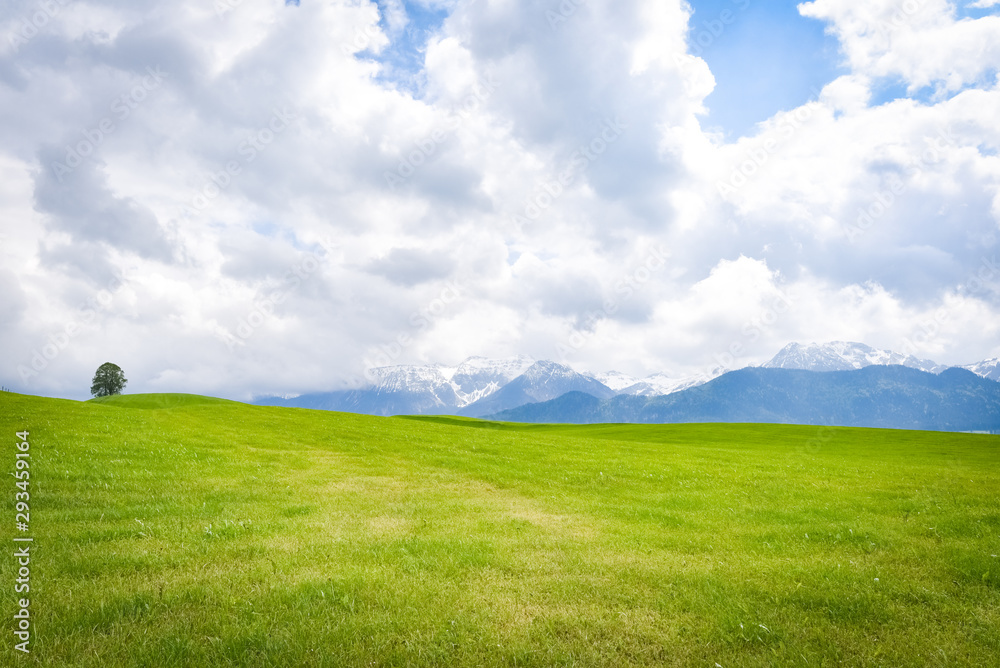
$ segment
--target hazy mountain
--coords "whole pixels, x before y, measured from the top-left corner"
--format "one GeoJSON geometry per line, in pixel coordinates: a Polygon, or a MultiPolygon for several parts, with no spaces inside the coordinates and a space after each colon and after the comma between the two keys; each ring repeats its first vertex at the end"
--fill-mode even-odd
{"type": "Polygon", "coordinates": [[[300,395],[290,398],[274,397],[267,397],[256,399],[252,402],[258,405],[293,407],[386,416],[395,415],[424,414],[453,414],[456,409],[454,405],[444,402],[438,392],[383,391],[376,389],[359,389],[300,395]]]}
{"type": "Polygon", "coordinates": [[[900,365],[934,373],[942,371],[948,366],[939,365],[932,361],[919,359],[913,356],[886,350],[876,349],[861,343],[836,341],[822,344],[811,343],[807,344],[789,343],[769,361],[761,366],[765,368],[796,369],[814,371],[839,371],[864,368],[873,365],[900,365]]]}
{"type": "Polygon", "coordinates": [[[520,406],[527,403],[544,401],[558,397],[572,391],[582,391],[598,398],[606,398],[616,395],[615,391],[597,380],[583,375],[566,366],[549,361],[538,361],[522,374],[494,393],[457,411],[461,415],[477,417],[520,406]]]}
{"type": "Polygon", "coordinates": [[[561,422],[584,423],[607,422],[663,423],[684,422],[753,422],[964,431],[1000,429],[1000,384],[976,375],[966,369],[952,368],[936,374],[898,365],[871,365],[860,369],[824,373],[791,369],[747,368],[727,373],[703,385],[664,396],[650,398],[620,395],[604,400],[583,398],[577,391],[551,401],[526,405],[489,416],[493,419],[520,422],[561,422]]]}
{"type": "Polygon", "coordinates": [[[432,413],[453,415],[458,409],[489,395],[510,382],[534,363],[529,357],[517,357],[491,360],[480,357],[469,358],[456,367],[440,365],[401,365],[375,368],[369,371],[370,385],[357,389],[302,395],[291,398],[268,397],[255,400],[258,405],[276,405],[381,415],[420,414],[432,413]]]}
{"type": "Polygon", "coordinates": [[[586,424],[624,421],[616,418],[618,408],[622,403],[640,405],[646,400],[641,397],[626,395],[618,395],[610,400],[603,400],[585,392],[572,391],[552,400],[530,403],[485,416],[487,420],[528,423],[557,423],[586,424]]]}

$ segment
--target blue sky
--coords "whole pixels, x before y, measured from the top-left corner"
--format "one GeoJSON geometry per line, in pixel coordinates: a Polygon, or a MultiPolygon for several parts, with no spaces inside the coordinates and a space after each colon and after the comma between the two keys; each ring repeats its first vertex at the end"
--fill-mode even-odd
{"type": "MultiPolygon", "coordinates": [[[[710,112],[704,119],[706,128],[723,132],[728,139],[754,134],[756,124],[769,118],[779,111],[792,109],[816,97],[822,87],[847,71],[838,40],[826,30],[828,24],[799,14],[799,0],[688,0],[694,12],[689,25],[689,51],[707,62],[716,80],[716,90],[704,100],[710,112]]],[[[378,54],[365,53],[385,66],[381,79],[417,95],[422,93],[423,54],[428,40],[438,32],[449,13],[445,7],[429,7],[424,3],[402,0],[409,22],[404,30],[391,36],[391,44],[378,54]]],[[[931,100],[931,88],[907,91],[906,82],[899,78],[888,78],[874,83],[872,103],[877,105],[905,96],[924,102],[931,100]]],[[[954,7],[958,18],[976,18],[996,12],[997,7],[970,7],[965,4],[954,7]]],[[[388,2],[379,0],[378,4],[385,14],[388,2]]],[[[388,32],[387,21],[383,18],[380,25],[388,32]]]]}
{"type": "Polygon", "coordinates": [[[378,5],[383,14],[379,25],[390,37],[390,44],[379,53],[367,55],[385,66],[381,79],[399,86],[417,96],[422,94],[422,75],[424,54],[427,42],[441,27],[448,14],[447,9],[403,0],[401,4],[405,10],[408,22],[405,27],[397,32],[392,31],[386,17],[389,3],[384,0],[379,0],[378,5]]]}
{"type": "MultiPolygon", "coordinates": [[[[825,32],[823,22],[800,16],[796,3],[785,0],[766,2],[754,0],[690,0],[693,11],[689,32],[690,52],[706,60],[717,82],[716,90],[705,100],[710,112],[705,121],[707,127],[721,130],[731,139],[751,133],[757,123],[773,116],[777,111],[791,109],[815,97],[820,88],[846,71],[839,65],[838,42],[825,32]]],[[[424,49],[429,38],[439,30],[449,11],[443,8],[431,9],[421,3],[403,1],[410,22],[404,31],[392,37],[391,44],[377,55],[364,54],[387,66],[384,79],[419,94],[424,49]]],[[[386,0],[379,0],[379,6],[386,9],[386,0]]],[[[389,29],[384,18],[381,26],[389,29]]]]}
{"type": "Polygon", "coordinates": [[[753,133],[755,124],[773,116],[777,111],[792,109],[815,97],[820,88],[845,72],[839,65],[838,41],[824,32],[825,25],[819,21],[801,16],[797,9],[798,2],[783,0],[764,1],[752,0],[689,0],[694,12],[690,24],[691,53],[697,54],[707,62],[716,80],[716,89],[705,101],[710,110],[705,124],[710,127],[720,127],[730,139],[753,133]]]}

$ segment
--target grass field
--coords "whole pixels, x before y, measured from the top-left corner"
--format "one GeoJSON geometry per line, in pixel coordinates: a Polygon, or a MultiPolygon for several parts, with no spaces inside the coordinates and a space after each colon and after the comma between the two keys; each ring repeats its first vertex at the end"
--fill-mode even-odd
{"type": "Polygon", "coordinates": [[[14,477],[3,476],[2,666],[118,666],[475,666],[826,666],[1000,666],[1000,438],[994,436],[762,425],[526,426],[446,418],[384,418],[248,405],[187,395],[133,395],[83,403],[2,393],[0,399],[4,470],[13,472],[18,431],[30,431],[32,653],[14,651],[14,477]]]}

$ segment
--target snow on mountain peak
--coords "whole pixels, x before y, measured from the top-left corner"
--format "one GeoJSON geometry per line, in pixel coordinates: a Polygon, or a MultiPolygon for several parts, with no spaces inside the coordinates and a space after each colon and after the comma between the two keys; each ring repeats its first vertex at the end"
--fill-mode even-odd
{"type": "Polygon", "coordinates": [[[815,371],[836,371],[857,369],[874,365],[901,365],[931,372],[938,372],[946,368],[932,361],[920,359],[910,355],[887,350],[877,349],[862,343],[837,341],[820,344],[814,343],[805,344],[789,343],[762,367],[766,368],[800,369],[815,371]]]}
{"type": "Polygon", "coordinates": [[[463,407],[491,394],[523,373],[535,363],[534,359],[521,355],[513,357],[497,359],[479,357],[470,357],[461,363],[449,380],[459,400],[459,407],[463,407]]]}
{"type": "MultiPolygon", "coordinates": [[[[368,388],[378,393],[418,394],[430,397],[436,405],[462,408],[488,397],[523,375],[523,386],[537,388],[538,398],[550,398],[549,394],[563,392],[565,388],[582,389],[597,394],[609,390],[614,393],[644,396],[667,395],[704,384],[725,372],[723,368],[692,376],[676,378],[660,372],[641,379],[616,371],[592,374],[581,374],[568,366],[547,360],[537,361],[527,356],[520,355],[506,358],[494,359],[478,356],[468,358],[456,366],[435,364],[427,365],[403,365],[371,369],[369,377],[374,380],[368,388]],[[585,385],[594,380],[598,386],[585,385]]],[[[857,342],[833,341],[826,343],[789,343],[762,367],[819,371],[852,370],[874,365],[902,365],[934,373],[942,372],[946,367],[902,353],[879,349],[857,342]]],[[[1000,381],[1000,359],[996,358],[961,367],[986,378],[1000,381]]]]}
{"type": "Polygon", "coordinates": [[[980,362],[961,366],[961,367],[970,371],[982,377],[992,380],[1000,382],[1000,358],[992,358],[980,362]]]}
{"type": "Polygon", "coordinates": [[[524,371],[523,375],[532,380],[541,378],[545,378],[555,376],[560,376],[564,377],[580,375],[570,367],[554,362],[546,360],[542,360],[536,362],[524,371]]]}
{"type": "Polygon", "coordinates": [[[445,384],[447,380],[442,368],[436,365],[419,366],[415,365],[400,365],[398,366],[380,367],[369,370],[369,377],[375,377],[371,386],[382,391],[418,391],[430,389],[445,384]]]}
{"type": "Polygon", "coordinates": [[[488,358],[480,356],[473,356],[468,358],[461,363],[458,368],[468,371],[485,369],[488,370],[497,369],[518,368],[525,369],[531,366],[535,361],[534,359],[524,355],[518,355],[505,358],[488,358]]]}
{"type": "Polygon", "coordinates": [[[457,366],[450,366],[438,364],[422,365],[401,365],[373,368],[368,374],[372,381],[369,389],[384,393],[426,393],[445,403],[451,402],[461,408],[496,391],[524,372],[536,362],[532,358],[520,355],[514,357],[495,359],[480,357],[470,357],[457,366]]]}
{"type": "Polygon", "coordinates": [[[590,374],[589,376],[615,391],[619,392],[640,382],[638,378],[616,371],[612,371],[604,373],[590,374]]]}

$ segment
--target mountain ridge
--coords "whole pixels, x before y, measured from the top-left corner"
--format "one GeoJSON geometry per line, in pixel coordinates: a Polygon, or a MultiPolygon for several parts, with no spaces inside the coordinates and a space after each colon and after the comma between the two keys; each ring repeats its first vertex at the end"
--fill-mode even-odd
{"type": "Polygon", "coordinates": [[[600,399],[613,397],[616,392],[599,381],[579,373],[567,366],[549,361],[538,361],[522,374],[494,393],[457,411],[459,415],[471,417],[482,417],[491,413],[512,408],[528,403],[553,399],[573,391],[582,391],[600,399]]]}
{"type": "MultiPolygon", "coordinates": [[[[260,397],[251,402],[257,404],[301,407],[381,415],[426,414],[463,415],[474,417],[497,413],[526,404],[552,400],[568,392],[583,391],[603,400],[617,395],[649,398],[670,395],[701,386],[725,374],[727,370],[720,368],[696,376],[674,377],[661,372],[639,378],[615,371],[604,373],[581,373],[565,365],[519,355],[503,358],[470,357],[455,365],[430,364],[380,367],[367,371],[369,383],[360,388],[287,397],[260,397]]],[[[927,360],[854,342],[833,341],[823,344],[790,343],[758,368],[768,368],[825,372],[852,370],[898,362],[903,366],[933,373],[941,373],[949,367],[927,360]]],[[[960,367],[989,380],[1000,381],[1000,359],[994,358],[960,367]]]]}
{"type": "Polygon", "coordinates": [[[608,422],[653,423],[720,422],[752,422],[956,431],[1000,431],[1000,384],[955,366],[937,374],[899,365],[872,365],[859,369],[829,372],[753,367],[732,371],[703,385],[669,395],[649,398],[619,395],[606,400],[582,397],[576,392],[545,402],[529,404],[488,416],[498,421],[591,423],[608,422]]]}

